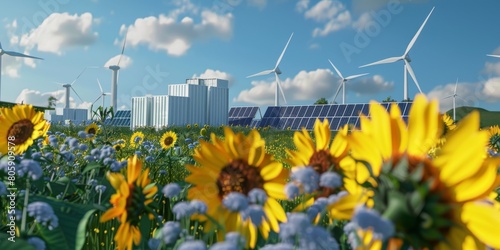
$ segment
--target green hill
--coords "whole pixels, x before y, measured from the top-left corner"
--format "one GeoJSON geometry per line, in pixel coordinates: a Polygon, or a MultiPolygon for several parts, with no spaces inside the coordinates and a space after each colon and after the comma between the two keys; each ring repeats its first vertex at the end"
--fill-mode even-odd
{"type": "MultiPolygon", "coordinates": [[[[485,109],[481,108],[473,107],[464,107],[466,106],[462,107],[456,108],[456,117],[457,121],[459,121],[468,114],[472,111],[475,110],[479,111],[480,115],[480,120],[481,120],[480,124],[481,128],[487,127],[495,125],[499,125],[500,127],[500,111],[489,111],[485,109]]],[[[450,117],[453,117],[453,111],[451,108],[450,110],[446,112],[450,117]]]]}

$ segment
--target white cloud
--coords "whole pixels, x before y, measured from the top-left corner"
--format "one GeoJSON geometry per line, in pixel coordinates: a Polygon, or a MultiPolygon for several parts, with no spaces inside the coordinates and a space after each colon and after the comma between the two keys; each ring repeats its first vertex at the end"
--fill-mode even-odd
{"type": "MultiPolygon", "coordinates": [[[[300,71],[297,75],[292,78],[281,79],[282,87],[288,102],[310,100],[312,104],[316,100],[322,97],[332,100],[335,93],[339,85],[339,78],[328,69],[317,69],[313,71],[300,71]]],[[[267,105],[274,104],[274,96],[276,84],[272,75],[268,80],[254,81],[251,82],[252,87],[241,92],[233,101],[238,102],[252,103],[259,105],[267,105]]],[[[348,83],[347,90],[361,95],[370,93],[371,94],[389,89],[391,89],[393,84],[385,81],[381,76],[376,75],[370,78],[360,78],[348,83]]]]}
{"type": "Polygon", "coordinates": [[[36,47],[38,51],[54,53],[54,54],[61,55],[66,48],[77,46],[87,46],[91,44],[96,40],[98,33],[92,31],[92,26],[94,22],[92,14],[87,12],[80,15],[76,14],[72,15],[68,13],[53,13],[44,20],[37,28],[33,29],[26,34],[23,34],[19,40],[19,45],[24,47],[29,51],[36,47]]]}
{"type": "Polygon", "coordinates": [[[259,8],[264,8],[267,4],[267,0],[250,0],[248,1],[249,5],[258,7],[259,8]]]}
{"type": "Polygon", "coordinates": [[[310,0],[299,0],[296,5],[296,11],[301,12],[303,12],[308,9],[309,4],[310,0]]]}
{"type": "Polygon", "coordinates": [[[365,29],[368,25],[369,24],[373,22],[373,19],[371,14],[367,12],[361,14],[357,20],[352,23],[352,27],[359,31],[361,31],[365,29]]]}
{"type": "MultiPolygon", "coordinates": [[[[484,100],[488,98],[486,94],[482,93],[483,85],[482,83],[475,83],[459,82],[457,88],[456,107],[465,106],[475,106],[479,100],[484,100]]],[[[455,82],[442,85],[437,86],[426,95],[431,99],[435,99],[439,101],[440,107],[440,112],[445,112],[453,108],[453,99],[448,96],[453,95],[455,87],[455,82]]]]}
{"type": "Polygon", "coordinates": [[[119,65],[121,69],[126,68],[131,65],[133,61],[129,56],[123,55],[121,59],[121,61],[120,58],[120,54],[117,55],[109,59],[104,65],[104,67],[108,67],[112,65],[117,65],[119,59],[120,60],[120,63],[119,65]]]}
{"type": "Polygon", "coordinates": [[[494,63],[490,62],[486,62],[484,67],[483,72],[489,74],[493,74],[499,76],[500,76],[500,60],[499,58],[499,62],[494,63]]]}
{"type": "Polygon", "coordinates": [[[485,96],[486,101],[491,102],[498,102],[500,99],[500,77],[495,77],[488,79],[484,84],[484,86],[481,92],[481,94],[485,96]]]}
{"type": "Polygon", "coordinates": [[[231,75],[229,73],[218,70],[208,69],[206,69],[205,72],[204,72],[199,75],[195,74],[191,77],[194,78],[216,78],[228,80],[229,87],[231,87],[235,82],[235,78],[231,75]]]}
{"type": "Polygon", "coordinates": [[[187,16],[178,21],[176,14],[166,15],[161,14],[157,17],[153,16],[135,19],[135,23],[127,27],[122,27],[122,31],[128,28],[127,43],[133,46],[137,46],[141,44],[146,45],[153,51],[163,51],[172,56],[182,56],[190,49],[193,43],[214,38],[228,39],[232,36],[233,22],[233,16],[229,13],[220,15],[214,12],[207,10],[203,10],[199,17],[201,19],[197,24],[193,18],[187,16]]]}
{"type": "MultiPolygon", "coordinates": [[[[23,89],[16,99],[15,103],[19,103],[23,102],[25,104],[31,104],[35,106],[40,106],[44,107],[48,106],[48,97],[52,96],[57,99],[56,104],[57,107],[64,107],[65,103],[65,90],[63,89],[55,91],[49,92],[41,92],[37,90],[23,89]]],[[[70,93],[70,108],[79,108],[86,109],[90,107],[91,103],[86,101],[77,104],[74,99],[70,93]]]]}

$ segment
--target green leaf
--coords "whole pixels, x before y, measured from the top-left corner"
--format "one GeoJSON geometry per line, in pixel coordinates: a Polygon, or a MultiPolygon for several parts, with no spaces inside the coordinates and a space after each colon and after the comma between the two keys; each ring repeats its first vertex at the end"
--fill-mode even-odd
{"type": "Polygon", "coordinates": [[[86,239],[87,225],[88,221],[90,217],[96,210],[97,209],[93,209],[88,211],[87,211],[80,221],[77,228],[76,240],[75,245],[75,249],[79,250],[83,248],[86,239]]]}
{"type": "Polygon", "coordinates": [[[98,163],[91,163],[87,165],[82,172],[82,174],[86,174],[85,173],[90,171],[94,169],[97,169],[102,167],[102,165],[98,163]]]}
{"type": "Polygon", "coordinates": [[[89,210],[94,208],[92,205],[76,204],[40,196],[30,196],[30,202],[37,201],[47,202],[53,209],[55,214],[58,218],[59,226],[50,230],[44,226],[40,226],[40,232],[47,245],[47,249],[75,249],[76,239],[77,239],[78,227],[81,221],[89,210]]]}
{"type": "Polygon", "coordinates": [[[8,240],[11,236],[2,232],[1,234],[0,232],[0,249],[5,250],[34,250],[35,248],[31,245],[25,239],[17,237],[17,235],[14,239],[13,238],[14,242],[8,240]]]}

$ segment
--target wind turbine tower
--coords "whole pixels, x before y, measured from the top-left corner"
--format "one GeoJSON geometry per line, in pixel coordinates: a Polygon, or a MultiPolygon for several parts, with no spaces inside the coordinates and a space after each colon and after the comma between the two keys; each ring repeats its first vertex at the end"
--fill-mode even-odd
{"type": "Polygon", "coordinates": [[[119,64],[120,64],[121,59],[123,56],[126,43],[127,36],[126,32],[123,44],[121,53],[118,61],[116,65],[110,65],[108,68],[113,71],[112,72],[112,76],[111,93],[111,105],[109,106],[113,107],[113,108],[116,113],[117,105],[117,84],[118,72],[120,68],[119,64]]]}
{"type": "Polygon", "coordinates": [[[404,61],[404,100],[408,100],[408,78],[407,74],[409,73],[418,89],[420,93],[422,93],[421,89],[419,85],[413,70],[410,64],[411,60],[409,56],[409,53],[425,25],[434,10],[434,6],[423,23],[408,45],[403,55],[402,56],[386,58],[379,61],[364,65],[359,68],[375,65],[391,63],[398,61],[404,61]]]}
{"type": "Polygon", "coordinates": [[[2,57],[4,54],[15,57],[22,57],[36,59],[43,60],[42,58],[26,55],[18,52],[10,51],[3,50],[3,49],[0,42],[0,100],[2,100],[1,97],[1,77],[2,61],[2,57]]]}
{"type": "Polygon", "coordinates": [[[341,79],[341,82],[337,90],[333,100],[334,102],[340,90],[341,87],[342,89],[342,104],[345,104],[345,85],[347,81],[363,76],[368,74],[370,73],[366,73],[355,75],[349,76],[344,78],[342,74],[341,73],[330,60],[328,60],[334,69],[341,79]]]}
{"type": "Polygon", "coordinates": [[[286,105],[286,100],[281,84],[279,77],[279,75],[283,72],[279,69],[279,65],[290,42],[293,36],[293,32],[288,40],[288,41],[276,63],[275,67],[273,69],[267,70],[248,76],[246,77],[249,78],[257,76],[267,75],[273,73],[275,74],[276,83],[275,100],[275,106],[279,106],[279,92],[281,92],[283,98],[286,105]]]}

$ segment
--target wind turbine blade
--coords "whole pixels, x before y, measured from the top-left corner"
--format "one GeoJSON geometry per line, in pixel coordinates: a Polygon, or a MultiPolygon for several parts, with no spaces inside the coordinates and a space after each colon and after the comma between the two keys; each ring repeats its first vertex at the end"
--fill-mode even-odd
{"type": "Polygon", "coordinates": [[[282,95],[283,99],[286,105],[287,103],[286,98],[283,90],[281,84],[279,77],[277,73],[275,73],[276,81],[278,85],[278,89],[279,88],[282,95]]]}
{"type": "Polygon", "coordinates": [[[101,85],[99,80],[97,77],[97,82],[99,86],[99,87],[102,95],[103,92],[102,85],[101,85]]]}
{"type": "Polygon", "coordinates": [[[102,94],[104,96],[111,95],[111,93],[107,92],[102,94]]]}
{"type": "Polygon", "coordinates": [[[498,58],[500,58],[500,55],[487,54],[487,56],[498,58]]]}
{"type": "Polygon", "coordinates": [[[343,84],[345,83],[342,81],[337,90],[333,100],[335,102],[336,99],[341,89],[343,84]]]}
{"type": "Polygon", "coordinates": [[[102,96],[101,94],[92,104],[92,105],[96,103],[102,96]]]}
{"type": "Polygon", "coordinates": [[[64,84],[59,82],[52,82],[54,83],[62,86],[66,84],[64,84]]]}
{"type": "Polygon", "coordinates": [[[432,9],[421,26],[408,45],[404,54],[405,55],[407,55],[409,51],[410,51],[414,44],[421,32],[425,25],[432,13],[435,7],[432,8],[432,9]]]}
{"type": "Polygon", "coordinates": [[[37,57],[24,54],[18,52],[10,51],[4,51],[5,54],[16,57],[22,57],[36,59],[43,60],[45,59],[41,58],[37,57]]]}
{"type": "Polygon", "coordinates": [[[71,85],[73,85],[77,80],[77,78],[78,80],[80,76],[86,71],[87,67],[85,67],[80,73],[70,84],[71,85]]]}
{"type": "Polygon", "coordinates": [[[413,70],[411,67],[410,63],[408,63],[405,59],[405,63],[407,67],[407,69],[410,74],[410,75],[414,81],[414,82],[416,85],[420,93],[422,93],[421,89],[419,85],[413,70]]]}
{"type": "Polygon", "coordinates": [[[458,78],[457,78],[454,90],[454,94],[455,96],[457,92],[458,82],[458,78]]]}
{"type": "Polygon", "coordinates": [[[123,44],[121,53],[118,61],[117,66],[119,66],[122,56],[123,56],[126,43],[128,31],[128,29],[125,35],[123,44]]]}
{"type": "Polygon", "coordinates": [[[292,38],[294,33],[292,33],[288,40],[288,41],[281,54],[277,61],[274,69],[276,69],[279,65],[286,50],[292,38]]]}
{"type": "Polygon", "coordinates": [[[359,68],[367,67],[369,66],[383,64],[392,63],[404,59],[401,57],[391,57],[389,58],[383,59],[372,63],[360,66],[359,68]]]}
{"type": "Polygon", "coordinates": [[[335,66],[331,61],[329,58],[328,60],[334,69],[340,77],[340,78],[344,79],[344,78],[341,73],[335,66]]]}
{"type": "Polygon", "coordinates": [[[453,97],[452,95],[448,96],[447,96],[441,99],[443,100],[453,97]]]}
{"type": "Polygon", "coordinates": [[[365,75],[367,75],[370,73],[362,73],[364,74],[359,74],[346,77],[345,79],[348,80],[354,79],[365,75]]]}
{"type": "Polygon", "coordinates": [[[77,92],[76,92],[72,86],[70,86],[70,87],[80,100],[82,103],[84,102],[77,92]]]}
{"type": "Polygon", "coordinates": [[[245,78],[249,78],[257,76],[267,75],[274,72],[274,70],[264,70],[264,71],[248,76],[245,78]]]}

